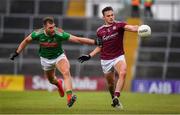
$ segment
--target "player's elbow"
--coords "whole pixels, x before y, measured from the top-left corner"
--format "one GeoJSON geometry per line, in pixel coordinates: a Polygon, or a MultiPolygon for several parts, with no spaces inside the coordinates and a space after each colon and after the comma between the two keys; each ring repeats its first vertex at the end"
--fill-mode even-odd
{"type": "Polygon", "coordinates": [[[79,43],[81,44],[81,42],[80,38],[75,36],[71,36],[69,40],[70,42],[79,43]]]}
{"type": "Polygon", "coordinates": [[[32,41],[28,39],[24,39],[24,43],[27,44],[28,44],[32,41]]]}
{"type": "Polygon", "coordinates": [[[72,39],[69,41],[76,43],[80,43],[81,45],[81,41],[78,39],[72,39]]]}
{"type": "Polygon", "coordinates": [[[138,25],[132,26],[134,25],[127,25],[125,28],[125,30],[132,32],[137,32],[138,30],[138,25]]]}

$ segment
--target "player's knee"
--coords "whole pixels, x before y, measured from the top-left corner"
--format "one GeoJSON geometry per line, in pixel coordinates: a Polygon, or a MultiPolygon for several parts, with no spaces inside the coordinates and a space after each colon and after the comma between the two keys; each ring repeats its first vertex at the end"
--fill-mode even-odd
{"type": "Polygon", "coordinates": [[[66,69],[61,72],[63,76],[68,76],[70,74],[70,70],[68,69],[66,69]]]}
{"type": "Polygon", "coordinates": [[[108,85],[108,87],[114,87],[114,83],[113,82],[109,82],[108,85]]]}
{"type": "Polygon", "coordinates": [[[114,82],[115,82],[113,78],[108,76],[108,78],[106,75],[106,80],[109,87],[113,87],[114,86],[114,82]]]}
{"type": "Polygon", "coordinates": [[[122,70],[120,73],[120,76],[125,79],[127,72],[126,70],[122,70]]]}

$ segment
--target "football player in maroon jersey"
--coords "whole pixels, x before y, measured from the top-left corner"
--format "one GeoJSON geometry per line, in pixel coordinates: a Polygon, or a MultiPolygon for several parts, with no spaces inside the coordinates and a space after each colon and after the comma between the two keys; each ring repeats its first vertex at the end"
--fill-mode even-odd
{"type": "Polygon", "coordinates": [[[97,47],[91,52],[87,55],[83,55],[78,58],[79,62],[83,63],[83,62],[88,60],[92,57],[96,55],[98,53],[100,53],[101,64],[103,72],[108,84],[108,88],[110,92],[112,99],[112,106],[118,108],[123,109],[123,107],[119,99],[121,91],[122,91],[125,81],[126,74],[127,68],[126,60],[125,60],[123,44],[124,32],[125,31],[137,32],[139,26],[137,25],[128,25],[127,23],[118,21],[115,20],[114,12],[112,7],[106,7],[102,10],[103,18],[105,24],[98,28],[97,31],[97,36],[100,40],[101,38],[103,43],[102,47],[100,46],[97,47]],[[116,84],[115,83],[115,70],[118,74],[118,78],[116,84]]]}

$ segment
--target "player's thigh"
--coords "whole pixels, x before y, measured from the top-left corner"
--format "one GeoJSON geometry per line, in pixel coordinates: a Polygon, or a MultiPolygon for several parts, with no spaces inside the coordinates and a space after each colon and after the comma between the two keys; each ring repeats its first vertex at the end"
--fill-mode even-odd
{"type": "Polygon", "coordinates": [[[115,70],[119,73],[118,74],[122,73],[126,74],[127,68],[127,66],[126,61],[122,60],[118,61],[114,66],[115,70]]]}
{"type": "Polygon", "coordinates": [[[70,66],[69,62],[67,58],[64,58],[60,60],[56,63],[56,67],[62,74],[66,73],[66,74],[70,72],[70,66]]]}

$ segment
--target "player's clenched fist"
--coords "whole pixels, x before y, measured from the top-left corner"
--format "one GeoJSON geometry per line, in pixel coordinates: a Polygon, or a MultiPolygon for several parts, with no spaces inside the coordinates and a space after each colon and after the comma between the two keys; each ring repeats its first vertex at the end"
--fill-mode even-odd
{"type": "Polygon", "coordinates": [[[20,54],[16,52],[16,51],[12,53],[11,52],[9,59],[14,60],[14,58],[18,56],[20,54]]]}
{"type": "Polygon", "coordinates": [[[87,61],[92,57],[90,55],[83,55],[79,57],[78,60],[80,63],[84,63],[82,62],[87,61]]]}

